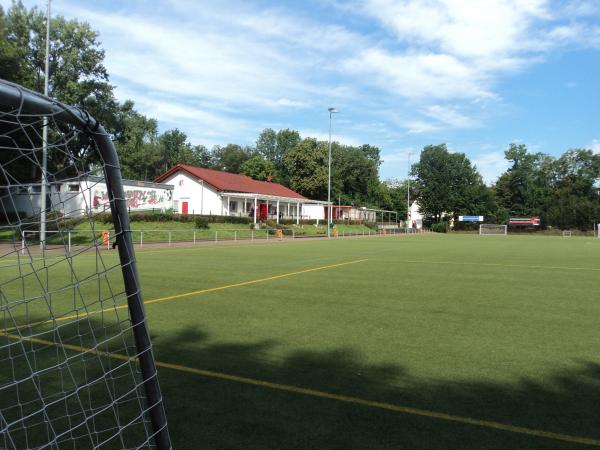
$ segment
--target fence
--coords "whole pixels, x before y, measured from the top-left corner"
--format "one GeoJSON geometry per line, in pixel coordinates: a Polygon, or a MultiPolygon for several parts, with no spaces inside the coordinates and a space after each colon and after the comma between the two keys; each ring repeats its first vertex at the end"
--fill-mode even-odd
{"type": "MultiPolygon", "coordinates": [[[[142,248],[151,245],[163,245],[171,246],[185,244],[193,245],[212,242],[239,241],[249,241],[290,240],[316,238],[326,238],[325,232],[317,233],[301,232],[291,229],[263,228],[259,229],[221,229],[215,230],[207,229],[171,230],[131,230],[132,243],[142,248]]],[[[66,232],[47,232],[47,247],[58,246],[67,248],[70,253],[73,247],[88,245],[92,243],[101,243],[103,247],[108,248],[114,245],[114,230],[99,230],[70,230],[66,232]]],[[[333,239],[346,238],[388,236],[415,234],[418,230],[408,229],[387,229],[351,231],[334,228],[333,239]]],[[[39,231],[25,231],[21,237],[22,249],[34,243],[39,241],[39,231]]]]}

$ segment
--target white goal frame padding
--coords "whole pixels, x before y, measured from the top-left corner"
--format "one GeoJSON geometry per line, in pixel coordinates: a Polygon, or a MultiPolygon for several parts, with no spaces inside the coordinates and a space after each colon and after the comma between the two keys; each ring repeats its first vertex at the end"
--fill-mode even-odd
{"type": "Polygon", "coordinates": [[[503,236],[507,235],[507,225],[499,224],[480,224],[479,229],[479,236],[487,236],[494,235],[498,236],[503,235],[503,236]],[[497,232],[493,232],[493,230],[497,230],[497,232]],[[486,230],[491,232],[484,231],[486,230]]]}

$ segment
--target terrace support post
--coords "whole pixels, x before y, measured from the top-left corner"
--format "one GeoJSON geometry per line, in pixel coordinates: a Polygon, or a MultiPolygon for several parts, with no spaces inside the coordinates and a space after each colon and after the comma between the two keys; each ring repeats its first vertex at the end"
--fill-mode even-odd
{"type": "Polygon", "coordinates": [[[300,204],[301,203],[297,202],[296,208],[297,218],[296,216],[297,221],[297,225],[299,225],[300,217],[300,204]]]}
{"type": "Polygon", "coordinates": [[[277,200],[276,207],[276,223],[279,224],[279,216],[280,206],[280,202],[281,201],[277,200]]]}
{"type": "Polygon", "coordinates": [[[290,204],[288,200],[287,207],[287,213],[286,217],[289,218],[290,216],[290,204]]]}
{"type": "Polygon", "coordinates": [[[254,213],[253,222],[255,226],[257,222],[257,198],[255,195],[254,202],[254,213]]]}
{"type": "Polygon", "coordinates": [[[269,219],[269,204],[268,200],[266,200],[266,204],[267,220],[269,219]]]}
{"type": "Polygon", "coordinates": [[[231,214],[230,208],[231,202],[231,197],[229,196],[227,196],[227,215],[230,216],[231,214]]]}
{"type": "Polygon", "coordinates": [[[204,195],[204,180],[200,180],[201,182],[201,190],[200,209],[200,215],[202,215],[204,214],[203,207],[204,201],[203,203],[204,195]]]}

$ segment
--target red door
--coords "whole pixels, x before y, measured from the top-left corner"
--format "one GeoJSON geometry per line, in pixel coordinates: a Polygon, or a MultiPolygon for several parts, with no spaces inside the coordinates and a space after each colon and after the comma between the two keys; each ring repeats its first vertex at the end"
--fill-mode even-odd
{"type": "Polygon", "coordinates": [[[188,213],[188,202],[186,201],[187,202],[182,202],[182,213],[183,215],[187,215],[188,213]]]}
{"type": "Polygon", "coordinates": [[[262,220],[266,220],[268,216],[268,207],[267,203],[261,203],[260,206],[260,219],[262,220]]]}

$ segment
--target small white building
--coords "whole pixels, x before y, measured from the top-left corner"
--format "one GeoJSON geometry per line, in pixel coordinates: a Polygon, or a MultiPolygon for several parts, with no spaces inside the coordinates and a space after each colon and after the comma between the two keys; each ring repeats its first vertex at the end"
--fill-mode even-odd
{"type": "Polygon", "coordinates": [[[416,200],[411,203],[409,220],[408,221],[408,228],[423,229],[423,216],[420,212],[420,207],[416,200]]]}
{"type": "MultiPolygon", "coordinates": [[[[101,212],[108,209],[109,201],[106,184],[103,177],[89,176],[83,178],[66,179],[56,182],[52,182],[47,185],[47,206],[50,210],[58,212],[64,216],[75,216],[90,212],[101,212]]],[[[173,185],[130,180],[123,180],[123,186],[129,211],[149,211],[153,210],[164,211],[173,207],[172,201],[173,185]]],[[[33,184],[34,183],[11,189],[10,195],[0,197],[0,203],[6,212],[11,211],[18,212],[20,216],[29,217],[39,215],[41,210],[41,183],[33,184]]]]}
{"type": "Polygon", "coordinates": [[[255,223],[259,220],[273,219],[278,222],[282,219],[296,220],[298,224],[301,219],[324,219],[324,206],[328,202],[310,200],[298,193],[278,183],[254,180],[249,176],[179,164],[154,180],[159,183],[167,183],[174,186],[173,197],[173,211],[182,214],[193,214],[250,217],[255,223]]]}

